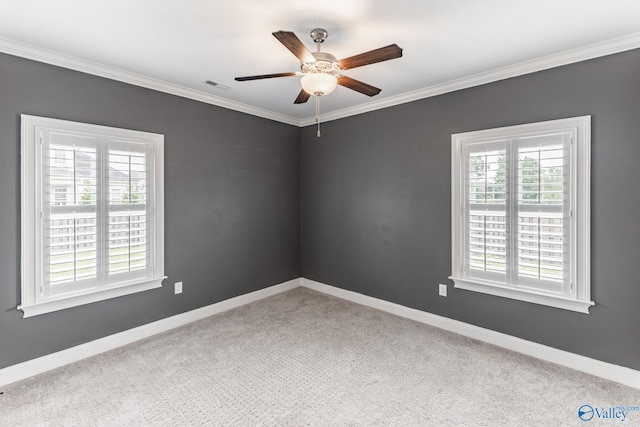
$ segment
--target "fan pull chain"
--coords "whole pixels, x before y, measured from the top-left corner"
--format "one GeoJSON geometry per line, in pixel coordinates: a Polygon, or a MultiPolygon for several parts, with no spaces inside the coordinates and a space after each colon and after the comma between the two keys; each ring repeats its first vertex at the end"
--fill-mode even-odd
{"type": "Polygon", "coordinates": [[[320,96],[316,95],[316,113],[317,133],[317,137],[320,137],[321,135],[320,129],[319,110],[320,96]]]}

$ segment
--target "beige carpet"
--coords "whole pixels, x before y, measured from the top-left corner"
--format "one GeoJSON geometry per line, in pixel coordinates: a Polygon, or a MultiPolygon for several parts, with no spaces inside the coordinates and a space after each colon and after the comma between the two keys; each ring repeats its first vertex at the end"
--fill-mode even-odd
{"type": "Polygon", "coordinates": [[[640,425],[640,412],[626,411],[626,421],[601,418],[602,410],[622,406],[640,406],[640,391],[345,301],[299,288],[186,326],[0,389],[0,426],[388,426],[541,426],[640,425]],[[590,421],[581,421],[577,410],[586,403],[595,409],[590,421]]]}

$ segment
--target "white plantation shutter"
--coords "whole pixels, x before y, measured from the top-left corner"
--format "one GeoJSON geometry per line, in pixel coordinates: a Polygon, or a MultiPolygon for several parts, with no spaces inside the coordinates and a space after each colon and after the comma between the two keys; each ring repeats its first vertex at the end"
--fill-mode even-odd
{"type": "Polygon", "coordinates": [[[508,203],[507,192],[508,188],[506,183],[507,163],[505,142],[496,141],[472,147],[465,147],[466,154],[465,189],[468,208],[465,212],[466,234],[466,243],[467,249],[465,263],[467,274],[498,280],[505,280],[508,263],[508,240],[509,234],[507,228],[508,203]]]}
{"type": "Polygon", "coordinates": [[[98,189],[98,140],[90,135],[73,134],[47,129],[41,129],[42,146],[43,206],[42,205],[43,257],[46,261],[43,265],[43,299],[70,293],[98,285],[99,266],[99,232],[101,227],[96,196],[98,189]]]}
{"type": "Polygon", "coordinates": [[[517,211],[516,247],[517,253],[514,274],[514,282],[520,285],[543,289],[568,295],[572,293],[570,282],[570,237],[571,230],[570,189],[570,154],[571,132],[564,132],[539,135],[513,141],[517,183],[514,204],[517,211]]]}
{"type": "Polygon", "coordinates": [[[456,287],[583,311],[593,304],[589,299],[588,174],[588,118],[577,118],[453,135],[452,185],[453,269],[452,279],[456,282],[456,287]]]}
{"type": "Polygon", "coordinates": [[[465,145],[465,202],[468,207],[465,211],[465,237],[466,245],[465,274],[469,277],[476,277],[510,283],[514,285],[559,292],[568,287],[569,274],[567,270],[569,253],[563,242],[569,241],[569,230],[568,166],[570,134],[565,132],[540,135],[519,139],[496,141],[487,141],[465,145]]]}
{"type": "Polygon", "coordinates": [[[157,287],[163,279],[163,258],[162,135],[28,116],[23,116],[23,291],[21,308],[27,316],[157,287]]]}
{"type": "Polygon", "coordinates": [[[152,219],[152,213],[149,207],[153,205],[152,193],[148,192],[150,184],[149,179],[148,160],[150,156],[151,146],[143,144],[135,144],[118,141],[110,141],[108,155],[108,236],[106,240],[106,246],[108,261],[108,270],[109,277],[119,275],[133,277],[140,277],[146,275],[150,264],[150,223],[152,219]]]}

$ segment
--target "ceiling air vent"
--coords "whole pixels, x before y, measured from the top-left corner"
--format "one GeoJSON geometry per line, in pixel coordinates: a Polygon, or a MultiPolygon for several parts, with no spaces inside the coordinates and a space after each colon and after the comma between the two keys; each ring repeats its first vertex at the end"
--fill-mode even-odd
{"type": "Polygon", "coordinates": [[[205,83],[218,89],[221,90],[225,91],[231,88],[230,86],[220,83],[209,80],[205,80],[207,81],[205,83]]]}

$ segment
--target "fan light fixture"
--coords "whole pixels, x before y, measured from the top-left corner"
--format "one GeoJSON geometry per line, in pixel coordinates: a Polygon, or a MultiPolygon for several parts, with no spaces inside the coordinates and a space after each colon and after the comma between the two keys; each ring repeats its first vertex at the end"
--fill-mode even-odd
{"type": "Polygon", "coordinates": [[[317,72],[304,75],[301,79],[301,86],[309,95],[322,96],[327,95],[334,91],[337,85],[337,80],[335,76],[325,73],[317,72]]]}
{"type": "Polygon", "coordinates": [[[319,100],[321,96],[327,95],[334,91],[337,85],[337,79],[334,75],[321,72],[313,72],[308,74],[302,75],[301,82],[302,89],[310,95],[314,95],[316,98],[316,113],[317,135],[320,138],[320,122],[319,115],[320,113],[319,100]]]}

